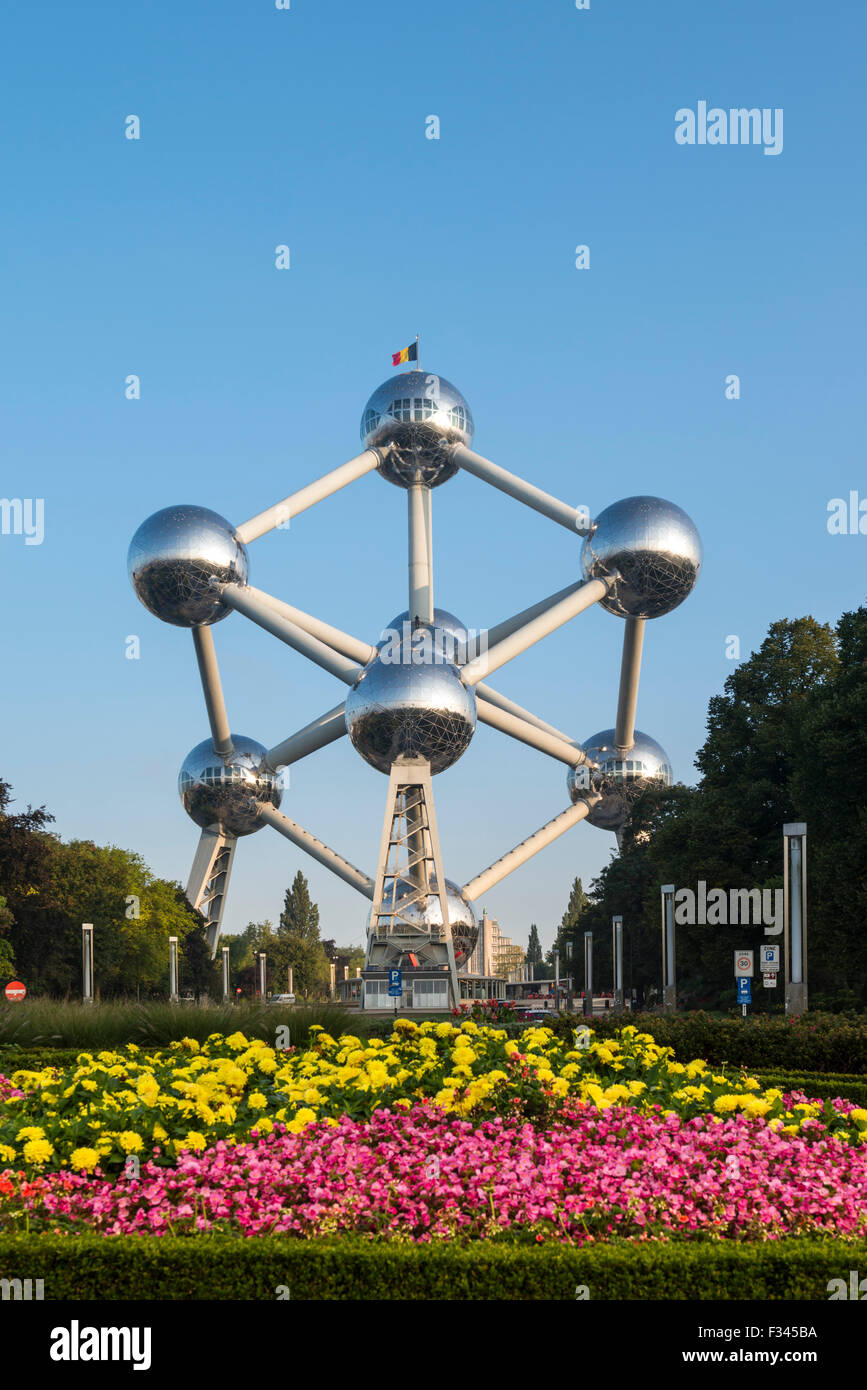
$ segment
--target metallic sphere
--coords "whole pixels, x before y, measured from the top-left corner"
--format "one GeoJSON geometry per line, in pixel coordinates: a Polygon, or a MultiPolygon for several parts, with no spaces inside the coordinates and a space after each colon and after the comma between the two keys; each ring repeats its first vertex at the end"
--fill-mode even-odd
{"type": "Polygon", "coordinates": [[[448,660],[411,660],[416,656],[426,656],[420,641],[432,631],[423,628],[415,633],[409,650],[402,643],[393,651],[386,647],[366,665],[346,697],[346,728],[354,748],[374,767],[387,775],[397,758],[415,757],[427,760],[434,774],[451,767],[468,748],[477,724],[474,692],[462,683],[458,669],[448,660]]]}
{"type": "MultiPolygon", "coordinates": [[[[440,658],[458,664],[463,657],[468,639],[468,630],[456,616],[447,610],[435,608],[433,624],[428,629],[431,634],[431,647],[435,654],[435,659],[440,658]]],[[[382,632],[377,646],[378,650],[395,650],[408,634],[412,643],[412,634],[409,625],[409,610],[405,610],[393,618],[382,632]]],[[[422,639],[416,637],[416,646],[420,646],[422,639]]]]}
{"type": "MultiPolygon", "coordinates": [[[[478,925],[474,905],[457,884],[446,877],[445,881],[448,914],[457,966],[464,965],[475,947],[478,937],[478,925]]],[[[434,926],[442,925],[442,912],[439,898],[429,897],[426,904],[413,903],[405,911],[403,920],[424,933],[434,926]]],[[[396,906],[413,890],[408,888],[397,895],[396,906]]],[[[430,880],[430,888],[435,892],[438,886],[436,875],[432,874],[430,880]]]]}
{"type": "Polygon", "coordinates": [[[601,604],[607,611],[622,617],[654,618],[672,611],[689,595],[697,580],[702,561],[702,545],[696,528],[686,513],[676,505],[658,497],[636,496],[614,503],[600,514],[593,532],[584,539],[581,557],[584,579],[600,578],[618,571],[620,577],[601,604]]]}
{"type": "Polygon", "coordinates": [[[279,774],[261,770],[266,750],[260,743],[248,737],[232,734],[234,752],[226,759],[216,753],[210,738],[193,748],[184,761],[179,774],[178,789],[185,811],[198,826],[205,828],[216,825],[225,833],[241,836],[250,834],[261,828],[262,823],[252,806],[252,798],[279,807],[282,796],[282,784],[279,774]]]}
{"type": "MultiPolygon", "coordinates": [[[[671,786],[673,775],[667,754],[658,742],[636,729],[634,735],[634,745],[624,758],[618,756],[614,747],[615,729],[608,729],[594,735],[583,744],[584,750],[592,760],[599,764],[598,770],[591,774],[591,788],[604,798],[590,810],[587,820],[596,827],[613,831],[621,830],[628,820],[635,802],[649,785],[671,786]]],[[[576,803],[587,795],[580,768],[570,768],[567,784],[572,802],[576,803]]]]}
{"type": "Polygon", "coordinates": [[[456,444],[471,445],[475,425],[467,401],[453,384],[434,374],[413,370],[390,378],[372,394],[364,410],[360,433],[365,446],[378,448],[383,456],[377,470],[393,484],[406,488],[418,482],[434,488],[457,473],[457,466],[451,459],[451,447],[456,444]]]}
{"type": "Polygon", "coordinates": [[[130,578],[138,597],[148,610],[163,621],[182,627],[212,624],[224,618],[230,611],[210,585],[210,580],[245,583],[248,575],[247,549],[239,540],[231,523],[210,509],[189,505],[177,505],[159,511],[146,520],[136,531],[129,548],[128,563],[130,578]]]}

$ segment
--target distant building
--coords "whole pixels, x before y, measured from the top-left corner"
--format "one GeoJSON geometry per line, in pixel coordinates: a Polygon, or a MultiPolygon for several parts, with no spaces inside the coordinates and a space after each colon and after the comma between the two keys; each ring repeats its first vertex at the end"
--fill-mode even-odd
{"type": "Polygon", "coordinates": [[[524,950],[501,931],[498,921],[489,917],[485,909],[478,923],[479,931],[477,943],[467,962],[466,973],[470,975],[497,976],[505,979],[523,967],[526,959],[524,950]]]}

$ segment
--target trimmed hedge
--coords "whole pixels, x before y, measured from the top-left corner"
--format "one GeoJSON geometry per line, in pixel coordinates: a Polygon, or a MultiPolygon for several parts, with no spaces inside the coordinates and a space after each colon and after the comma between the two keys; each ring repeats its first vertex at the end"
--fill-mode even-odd
{"type": "Polygon", "coordinates": [[[753,1244],[729,1242],[684,1242],[668,1244],[602,1244],[582,1249],[551,1243],[534,1248],[489,1241],[460,1246],[445,1243],[426,1246],[345,1239],[306,1241],[278,1236],[247,1240],[225,1236],[167,1237],[26,1236],[0,1234],[0,1274],[5,1278],[43,1278],[45,1300],[275,1300],[283,1287],[292,1300],[575,1300],[577,1285],[587,1285],[590,1300],[827,1300],[829,1280],[849,1277],[850,1269],[867,1268],[867,1239],[849,1242],[803,1237],[753,1244]]]}
{"type": "MultiPolygon", "coordinates": [[[[699,1057],[716,1066],[757,1068],[766,1072],[775,1069],[798,1075],[811,1072],[867,1076],[867,1020],[842,1018],[838,1015],[809,1013],[799,1018],[763,1017],[718,1019],[700,1011],[669,1016],[649,1013],[610,1015],[594,1018],[591,1026],[598,1035],[609,1036],[626,1024],[634,1024],[640,1032],[649,1032],[660,1045],[672,1047],[679,1062],[699,1057]]],[[[566,1015],[556,1022],[558,1029],[570,1030],[585,1024],[582,1015],[566,1015]]]]}

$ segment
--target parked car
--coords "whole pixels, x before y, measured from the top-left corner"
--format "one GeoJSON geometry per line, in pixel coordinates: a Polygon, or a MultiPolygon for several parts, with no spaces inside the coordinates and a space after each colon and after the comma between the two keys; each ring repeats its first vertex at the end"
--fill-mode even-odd
{"type": "Polygon", "coordinates": [[[272,995],[268,1000],[268,1005],[294,1005],[296,1001],[296,996],[292,993],[283,993],[272,995]]]}

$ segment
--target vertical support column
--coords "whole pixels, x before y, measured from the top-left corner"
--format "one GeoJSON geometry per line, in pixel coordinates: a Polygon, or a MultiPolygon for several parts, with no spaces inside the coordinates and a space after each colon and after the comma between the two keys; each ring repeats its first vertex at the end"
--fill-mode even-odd
{"type": "Polygon", "coordinates": [[[674,918],[674,885],[662,885],[661,890],[662,932],[662,954],[663,1008],[666,1013],[676,1011],[675,927],[674,918]]]}
{"type": "Polygon", "coordinates": [[[612,947],[614,1008],[619,1011],[623,1009],[624,1000],[623,985],[623,920],[622,915],[613,915],[612,920],[612,947]]]}
{"type": "Polygon", "coordinates": [[[265,1001],[267,993],[267,966],[266,968],[267,954],[264,952],[259,952],[257,957],[258,975],[258,990],[260,999],[265,1001]]]}
{"type": "Polygon", "coordinates": [[[414,484],[408,489],[409,557],[409,618],[411,627],[417,622],[428,624],[433,622],[432,545],[430,531],[430,490],[422,484],[414,484]]]}
{"type": "Polygon", "coordinates": [[[555,948],[553,953],[554,957],[555,992],[554,999],[554,1006],[555,1012],[559,1012],[560,996],[559,956],[559,951],[555,948]]]}
{"type": "Polygon", "coordinates": [[[294,995],[294,967],[290,966],[288,968],[288,992],[294,995]]]}
{"type": "Polygon", "coordinates": [[[585,931],[584,936],[584,1005],[583,1012],[585,1017],[593,1018],[593,931],[585,931]]]}
{"type": "Polygon", "coordinates": [[[170,1003],[179,1003],[178,971],[178,936],[169,936],[169,997],[170,1003]]]}
{"type": "Polygon", "coordinates": [[[93,924],[82,924],[82,1000],[84,1004],[92,1005],[94,1001],[93,924]]]}
{"type": "Polygon", "coordinates": [[[808,1010],[807,971],[807,921],[806,822],[784,824],[783,829],[784,867],[784,936],[785,958],[785,1014],[800,1015],[808,1010]]]}
{"type": "Polygon", "coordinates": [[[335,997],[336,987],[336,964],[333,962],[330,963],[330,999],[333,1001],[335,997]]]}
{"type": "Polygon", "coordinates": [[[635,723],[645,624],[645,619],[629,617],[625,622],[614,746],[619,756],[625,755],[634,745],[635,723]]]}
{"type": "Polygon", "coordinates": [[[231,999],[230,990],[230,948],[227,946],[222,946],[222,1001],[224,1004],[229,1003],[231,999]]]}

